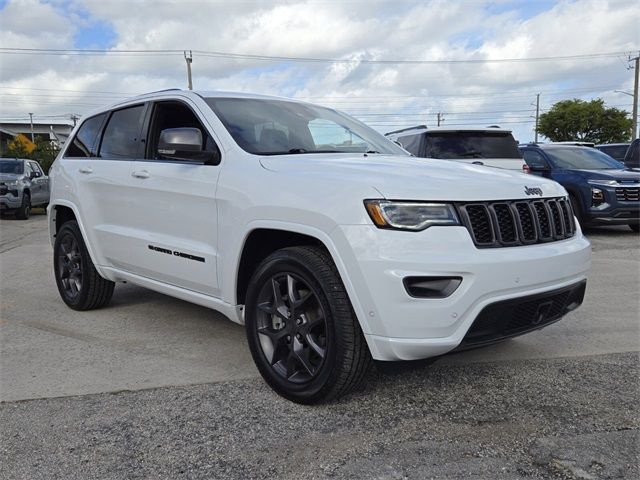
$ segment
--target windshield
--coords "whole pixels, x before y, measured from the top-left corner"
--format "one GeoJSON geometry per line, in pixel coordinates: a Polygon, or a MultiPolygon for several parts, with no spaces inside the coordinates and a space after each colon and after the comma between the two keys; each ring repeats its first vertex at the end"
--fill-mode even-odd
{"type": "Polygon", "coordinates": [[[22,174],[24,170],[23,169],[23,161],[13,160],[0,160],[0,173],[9,174],[22,174]]]}
{"type": "Polygon", "coordinates": [[[330,109],[312,105],[280,100],[239,98],[205,98],[206,102],[214,111],[239,146],[247,152],[258,155],[274,155],[312,153],[375,153],[407,155],[405,151],[377,132],[351,117],[330,109]]]}
{"type": "Polygon", "coordinates": [[[564,147],[560,148],[550,148],[544,150],[547,154],[556,164],[559,168],[566,169],[580,169],[591,170],[614,169],[624,169],[625,165],[615,160],[608,155],[594,148],[586,147],[564,147]]]}
{"type": "Polygon", "coordinates": [[[461,131],[457,132],[426,132],[426,157],[440,159],[483,158],[503,158],[508,159],[522,158],[519,152],[517,144],[510,133],[500,132],[486,132],[461,131]]]}

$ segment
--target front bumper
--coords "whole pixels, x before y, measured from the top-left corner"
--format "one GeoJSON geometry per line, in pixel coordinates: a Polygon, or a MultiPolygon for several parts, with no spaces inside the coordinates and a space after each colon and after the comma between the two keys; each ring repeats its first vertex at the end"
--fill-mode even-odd
{"type": "Polygon", "coordinates": [[[638,199],[640,189],[637,187],[613,186],[592,185],[592,188],[598,189],[602,191],[604,195],[604,202],[595,206],[591,206],[584,216],[585,223],[591,225],[615,225],[640,224],[640,202],[638,199]]]}
{"type": "Polygon", "coordinates": [[[16,209],[20,207],[22,202],[22,198],[21,195],[16,196],[11,193],[6,193],[8,194],[0,196],[0,210],[9,210],[16,209]]]}
{"type": "Polygon", "coordinates": [[[378,229],[372,226],[341,226],[332,233],[335,243],[349,250],[349,255],[343,255],[352,288],[359,303],[357,308],[364,333],[373,356],[377,360],[411,360],[441,355],[458,347],[476,319],[485,308],[494,303],[565,288],[586,280],[591,254],[590,244],[578,229],[573,237],[565,240],[527,246],[479,249],[474,245],[465,227],[432,227],[422,232],[404,232],[378,229]],[[410,276],[462,277],[462,284],[447,298],[414,298],[408,294],[403,284],[403,279],[410,276]]]}

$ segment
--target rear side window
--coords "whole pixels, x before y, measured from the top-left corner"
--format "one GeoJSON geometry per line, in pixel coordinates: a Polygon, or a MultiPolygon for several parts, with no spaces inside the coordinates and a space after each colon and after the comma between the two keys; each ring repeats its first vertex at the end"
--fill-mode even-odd
{"type": "Polygon", "coordinates": [[[466,158],[509,159],[521,158],[517,144],[511,133],[495,132],[470,132],[460,131],[458,132],[434,132],[426,134],[426,157],[441,159],[462,159],[466,158]]]}
{"type": "Polygon", "coordinates": [[[628,149],[628,145],[613,145],[611,146],[600,146],[596,147],[601,151],[606,154],[617,160],[623,160],[628,149]]]}
{"type": "Polygon", "coordinates": [[[134,158],[137,156],[144,111],[144,105],[137,106],[114,111],[109,119],[102,138],[99,156],[103,158],[134,158]]]}
{"type": "Polygon", "coordinates": [[[100,128],[107,114],[102,114],[90,118],[84,121],[65,153],[65,157],[97,157],[97,141],[100,128]]]}
{"type": "Polygon", "coordinates": [[[416,134],[414,135],[410,135],[402,136],[397,139],[400,144],[408,151],[412,154],[416,156],[421,156],[421,141],[424,134],[416,134]]]}
{"type": "Polygon", "coordinates": [[[546,160],[539,152],[531,150],[524,150],[523,155],[524,159],[528,166],[533,168],[542,169],[548,168],[548,164],[546,160]]]}

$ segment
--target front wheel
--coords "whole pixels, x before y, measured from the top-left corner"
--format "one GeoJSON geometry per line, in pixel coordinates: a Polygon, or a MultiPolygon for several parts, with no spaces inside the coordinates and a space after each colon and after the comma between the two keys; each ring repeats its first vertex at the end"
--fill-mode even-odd
{"type": "Polygon", "coordinates": [[[247,292],[245,322],[248,341],[253,358],[263,378],[281,396],[298,403],[310,404],[334,399],[347,393],[359,384],[373,363],[362,332],[336,268],[329,254],[319,247],[305,246],[278,250],[264,260],[253,275],[247,292]]]}
{"type": "Polygon", "coordinates": [[[115,283],[101,277],[96,270],[88,252],[76,220],[64,223],[56,235],[54,247],[54,273],[57,285],[61,298],[70,308],[81,311],[100,308],[108,304],[111,299],[115,283]]]}
{"type": "Polygon", "coordinates": [[[30,195],[27,193],[23,193],[21,205],[16,211],[15,215],[17,219],[22,220],[26,220],[30,218],[31,210],[31,204],[30,195]]]}

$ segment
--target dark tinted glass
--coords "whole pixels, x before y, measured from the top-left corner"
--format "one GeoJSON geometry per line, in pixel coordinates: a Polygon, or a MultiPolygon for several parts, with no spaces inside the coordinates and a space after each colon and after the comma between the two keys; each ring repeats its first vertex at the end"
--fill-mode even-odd
{"type": "Polygon", "coordinates": [[[548,168],[548,163],[540,153],[536,151],[530,150],[524,150],[523,155],[524,159],[528,166],[535,169],[544,169],[548,168]]]}
{"type": "Polygon", "coordinates": [[[144,105],[114,111],[108,122],[104,132],[100,149],[100,157],[105,158],[135,158],[138,150],[144,105]]]}
{"type": "Polygon", "coordinates": [[[621,161],[623,160],[628,149],[628,145],[612,145],[608,146],[600,146],[596,147],[601,151],[606,154],[617,160],[621,161]]]}
{"type": "Polygon", "coordinates": [[[640,139],[635,139],[631,144],[625,156],[624,160],[627,165],[632,168],[640,168],[640,139]]]}
{"type": "Polygon", "coordinates": [[[494,132],[462,132],[432,132],[426,134],[426,157],[441,159],[486,158],[521,158],[515,141],[510,133],[494,132]]]}
{"type": "Polygon", "coordinates": [[[591,170],[610,169],[622,169],[626,166],[594,148],[586,147],[562,147],[560,148],[551,148],[545,149],[545,153],[556,163],[559,168],[566,169],[587,169],[591,170]]]}
{"type": "Polygon", "coordinates": [[[249,153],[260,155],[277,155],[288,154],[365,152],[406,155],[403,150],[380,134],[362,123],[346,115],[331,109],[291,101],[241,98],[206,98],[205,100],[213,110],[239,146],[249,153]]]}
{"type": "Polygon", "coordinates": [[[399,143],[408,151],[412,154],[416,156],[420,156],[421,154],[420,147],[423,134],[416,134],[414,135],[409,135],[398,137],[399,143]]]}
{"type": "Polygon", "coordinates": [[[66,152],[65,153],[65,157],[93,157],[97,156],[97,141],[99,130],[106,115],[105,113],[91,118],[84,121],[66,152]]]}
{"type": "Polygon", "coordinates": [[[14,160],[0,160],[0,173],[11,174],[20,174],[24,173],[24,167],[22,161],[14,160]]]}

